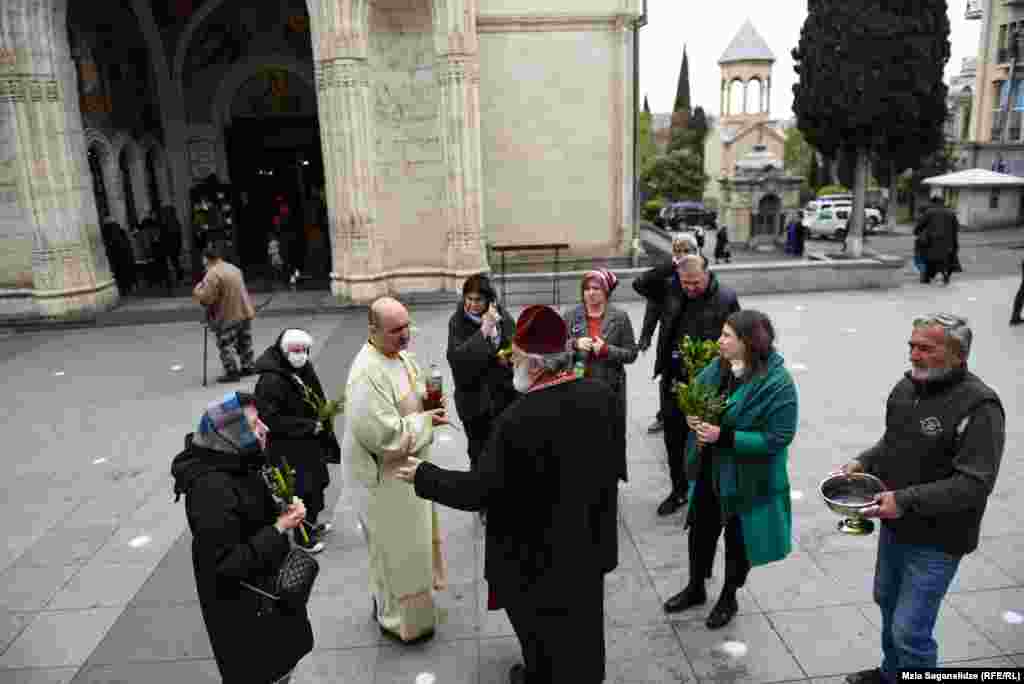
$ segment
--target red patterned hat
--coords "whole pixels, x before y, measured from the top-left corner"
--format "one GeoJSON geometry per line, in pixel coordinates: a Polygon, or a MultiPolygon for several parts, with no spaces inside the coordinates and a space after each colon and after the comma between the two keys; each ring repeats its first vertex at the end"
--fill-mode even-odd
{"type": "Polygon", "coordinates": [[[513,342],[526,353],[551,354],[565,351],[567,335],[567,328],[562,318],[551,307],[544,305],[533,305],[526,308],[519,317],[515,336],[513,342]]]}

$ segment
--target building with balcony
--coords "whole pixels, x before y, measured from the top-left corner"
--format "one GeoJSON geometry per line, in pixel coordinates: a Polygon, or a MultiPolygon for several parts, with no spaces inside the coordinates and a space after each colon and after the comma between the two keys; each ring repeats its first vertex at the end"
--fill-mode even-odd
{"type": "Polygon", "coordinates": [[[966,3],[965,18],[982,21],[977,56],[974,61],[973,85],[970,80],[968,60],[964,60],[961,73],[950,84],[950,118],[946,129],[949,140],[955,141],[961,168],[982,168],[1024,176],[1024,35],[1024,0],[972,0],[966,3]]]}

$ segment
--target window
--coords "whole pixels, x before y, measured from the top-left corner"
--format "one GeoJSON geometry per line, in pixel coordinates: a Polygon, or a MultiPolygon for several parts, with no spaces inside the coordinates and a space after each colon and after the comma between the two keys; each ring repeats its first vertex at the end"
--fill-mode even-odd
{"type": "Polygon", "coordinates": [[[1000,193],[999,188],[993,188],[990,195],[989,202],[989,209],[998,209],[999,205],[1000,193]]]}

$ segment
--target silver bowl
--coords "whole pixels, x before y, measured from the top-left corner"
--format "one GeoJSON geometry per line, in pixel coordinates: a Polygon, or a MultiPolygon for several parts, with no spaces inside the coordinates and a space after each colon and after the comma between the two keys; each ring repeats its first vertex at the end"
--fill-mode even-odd
{"type": "Polygon", "coordinates": [[[865,510],[874,506],[874,496],[886,490],[886,486],[878,477],[865,473],[853,473],[849,474],[835,473],[825,478],[819,485],[819,493],[829,510],[845,518],[838,525],[840,532],[858,535],[870,534],[874,529],[874,522],[862,516],[865,510]]]}

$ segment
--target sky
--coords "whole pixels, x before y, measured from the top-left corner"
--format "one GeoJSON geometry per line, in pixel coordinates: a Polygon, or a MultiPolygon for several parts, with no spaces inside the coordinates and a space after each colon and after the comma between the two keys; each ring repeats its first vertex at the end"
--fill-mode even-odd
{"type": "MultiPolygon", "coordinates": [[[[790,52],[798,43],[801,29],[807,14],[807,0],[720,0],[712,5],[680,0],[647,0],[648,24],[640,30],[640,97],[647,95],[652,113],[671,112],[675,97],[684,44],[687,50],[691,90],[691,106],[702,106],[707,114],[719,114],[720,69],[718,60],[746,19],[750,20],[776,56],[772,71],[771,116],[780,119],[792,117],[792,87],[796,79],[790,52]]],[[[963,17],[967,0],[949,0],[951,56],[945,70],[947,80],[959,72],[963,57],[976,57],[981,20],[968,21],[963,17]]]]}

